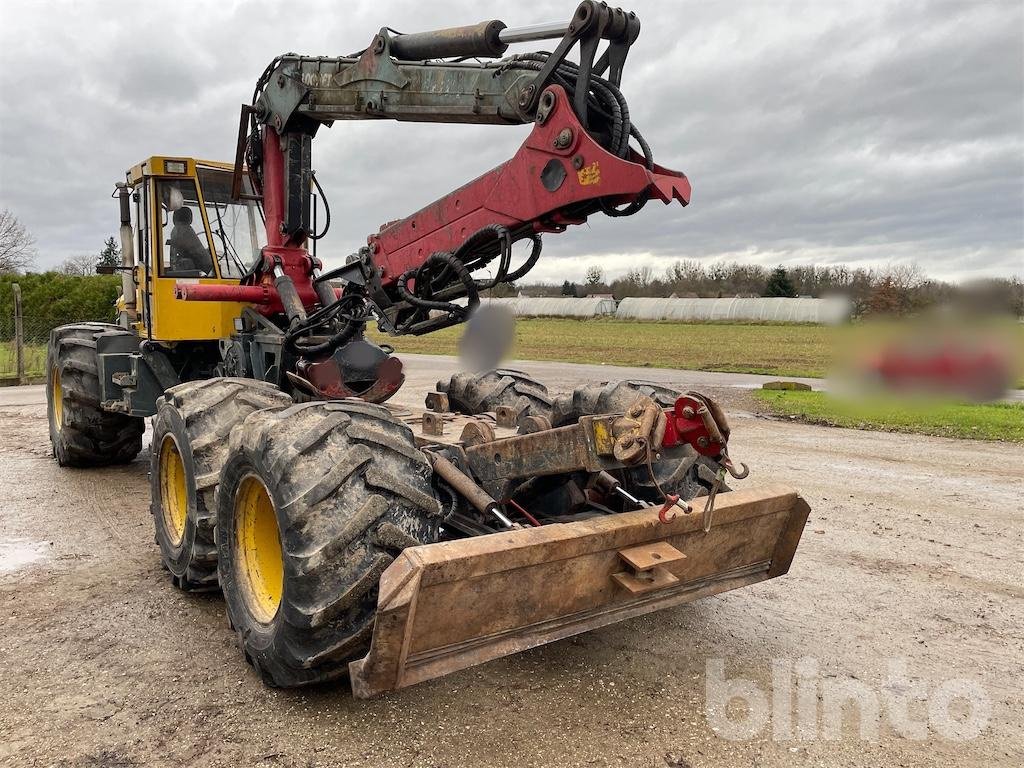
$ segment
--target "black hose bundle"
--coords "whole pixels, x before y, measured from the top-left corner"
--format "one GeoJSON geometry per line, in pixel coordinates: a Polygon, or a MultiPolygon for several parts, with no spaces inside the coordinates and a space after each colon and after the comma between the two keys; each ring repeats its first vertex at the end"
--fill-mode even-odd
{"type": "Polygon", "coordinates": [[[362,332],[368,318],[368,312],[364,298],[359,294],[353,293],[344,296],[337,301],[318,310],[289,328],[285,335],[285,348],[300,354],[313,356],[330,352],[344,344],[362,332]],[[327,339],[318,343],[308,343],[305,337],[312,335],[315,330],[330,329],[334,331],[327,339]],[[338,320],[345,321],[337,331],[338,320]]]}
{"type": "Polygon", "coordinates": [[[397,325],[398,333],[411,332],[415,326],[428,321],[430,311],[446,312],[454,322],[462,322],[479,303],[479,291],[465,264],[454,255],[444,252],[436,252],[430,256],[418,268],[405,271],[396,282],[396,289],[401,299],[415,309],[397,325]],[[469,296],[467,306],[463,307],[450,301],[461,296],[469,296]],[[412,292],[408,286],[410,279],[415,281],[412,292]],[[436,295],[443,292],[444,299],[436,299],[436,295]],[[456,290],[451,290],[453,283],[456,290]]]}
{"type": "Polygon", "coordinates": [[[532,244],[531,252],[520,267],[510,272],[514,240],[511,232],[504,226],[495,224],[483,227],[468,238],[452,253],[442,252],[434,253],[418,268],[405,271],[395,283],[398,296],[415,310],[395,326],[400,334],[408,332],[426,321],[430,311],[446,312],[455,322],[462,322],[480,302],[480,292],[494,287],[500,283],[518,280],[530,271],[539,259],[542,247],[541,237],[533,232],[518,239],[529,239],[532,244]],[[486,280],[475,280],[471,273],[492,263],[496,257],[499,261],[495,276],[486,280]],[[453,301],[468,296],[467,306],[461,306],[453,301]],[[413,288],[409,288],[410,281],[414,281],[413,288]]]}
{"type": "MultiPolygon", "coordinates": [[[[640,132],[631,122],[628,105],[619,88],[608,80],[592,74],[589,79],[589,92],[587,96],[588,111],[600,115],[609,125],[610,139],[605,147],[610,153],[623,158],[628,157],[630,137],[634,138],[639,146],[648,169],[653,169],[654,164],[652,150],[640,132]]],[[[562,86],[571,97],[575,97],[576,85],[580,72],[579,64],[566,60],[559,63],[551,75],[551,82],[562,86]]],[[[515,55],[502,60],[503,65],[514,68],[541,71],[551,54],[536,52],[515,55]]]]}
{"type": "MultiPolygon", "coordinates": [[[[255,195],[262,197],[263,191],[262,162],[262,145],[260,138],[259,122],[255,111],[251,111],[249,121],[249,132],[245,144],[245,162],[249,172],[249,176],[255,195]]],[[[285,57],[293,54],[283,54],[272,59],[258,79],[255,85],[252,100],[253,108],[257,105],[261,93],[269,81],[274,71],[285,57]]],[[[258,206],[262,217],[262,205],[258,202],[258,206]]]]}

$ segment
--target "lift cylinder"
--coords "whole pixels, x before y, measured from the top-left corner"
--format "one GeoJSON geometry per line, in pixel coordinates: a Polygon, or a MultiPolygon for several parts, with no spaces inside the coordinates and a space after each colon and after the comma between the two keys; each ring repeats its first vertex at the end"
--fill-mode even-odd
{"type": "Polygon", "coordinates": [[[499,35],[506,25],[498,20],[491,20],[474,25],[394,36],[391,41],[391,54],[399,59],[414,61],[439,58],[460,57],[500,57],[509,46],[501,41],[499,35]]]}

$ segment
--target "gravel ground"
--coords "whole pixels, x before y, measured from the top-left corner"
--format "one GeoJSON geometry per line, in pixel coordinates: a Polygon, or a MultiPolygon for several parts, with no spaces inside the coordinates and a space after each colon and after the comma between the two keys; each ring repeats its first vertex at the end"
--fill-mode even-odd
{"type": "MultiPolygon", "coordinates": [[[[160,568],[148,510],[147,456],[124,468],[84,471],[57,468],[49,456],[42,388],[0,389],[0,764],[14,766],[559,766],[645,766],[1020,765],[1024,759],[1024,599],[1022,505],[1024,494],[1024,453],[1020,446],[832,429],[751,417],[741,384],[703,379],[729,405],[733,418],[732,454],[753,467],[750,480],[786,481],[800,488],[813,510],[791,573],[785,577],[552,644],[367,702],[353,700],[344,684],[296,692],[265,689],[243,662],[228,630],[219,596],[181,595],[160,568]],[[735,741],[730,725],[751,712],[736,700],[727,708],[705,689],[721,661],[726,678],[744,678],[766,701],[777,700],[769,721],[750,719],[752,734],[735,741]],[[859,689],[866,718],[851,707],[837,728],[825,716],[837,685],[859,689]],[[908,719],[926,727],[916,734],[889,704],[909,700],[908,719]],[[985,726],[974,739],[952,741],[956,726],[985,726]],[[974,698],[950,700],[956,678],[974,698]],[[904,666],[909,680],[890,677],[891,665],[904,666]]],[[[610,367],[528,364],[556,389],[618,372],[610,367]]],[[[451,371],[451,360],[412,357],[404,402],[416,403],[424,386],[451,371]]],[[[663,379],[690,382],[681,372],[649,371],[663,379]]]]}

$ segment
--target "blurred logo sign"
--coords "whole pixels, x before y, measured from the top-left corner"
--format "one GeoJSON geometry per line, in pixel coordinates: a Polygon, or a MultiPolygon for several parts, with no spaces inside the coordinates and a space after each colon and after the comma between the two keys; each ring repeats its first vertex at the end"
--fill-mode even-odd
{"type": "Polygon", "coordinates": [[[596,161],[589,165],[582,167],[577,172],[578,180],[581,186],[586,186],[599,184],[601,180],[599,163],[596,161]]]}

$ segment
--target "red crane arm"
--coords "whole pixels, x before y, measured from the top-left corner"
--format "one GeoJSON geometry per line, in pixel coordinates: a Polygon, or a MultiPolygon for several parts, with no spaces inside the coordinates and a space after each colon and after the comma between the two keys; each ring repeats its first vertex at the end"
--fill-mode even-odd
{"type": "Polygon", "coordinates": [[[684,174],[657,166],[649,170],[637,154],[626,160],[608,153],[583,129],[563,88],[554,84],[547,89],[552,95],[551,106],[543,122],[536,125],[515,155],[508,161],[404,219],[386,225],[366,239],[385,286],[392,284],[402,273],[416,268],[434,252],[453,252],[468,237],[487,225],[499,224],[513,231],[528,229],[533,232],[561,232],[567,225],[583,223],[587,218],[574,213],[581,203],[602,200],[612,205],[628,204],[646,197],[668,203],[677,200],[687,206],[692,189],[684,174]]]}
{"type": "MultiPolygon", "coordinates": [[[[388,224],[366,239],[383,287],[391,287],[402,273],[419,267],[432,253],[453,251],[471,235],[487,225],[499,224],[514,232],[562,232],[568,225],[584,223],[587,211],[584,204],[600,201],[617,206],[648,198],[688,205],[692,186],[684,174],[655,165],[651,170],[635,152],[627,160],[608,153],[583,128],[564,89],[556,84],[548,88],[550,107],[511,159],[406,218],[388,224]]],[[[281,209],[279,176],[282,172],[281,148],[276,135],[268,131],[264,138],[264,164],[268,182],[264,194],[269,244],[265,250],[265,258],[277,260],[278,267],[291,278],[302,304],[309,309],[317,300],[309,257],[304,248],[286,245],[279,233],[281,209]]],[[[273,265],[269,263],[264,279],[258,286],[179,285],[177,295],[185,300],[231,300],[252,302],[266,315],[282,312],[282,304],[273,280],[273,265]]]]}

